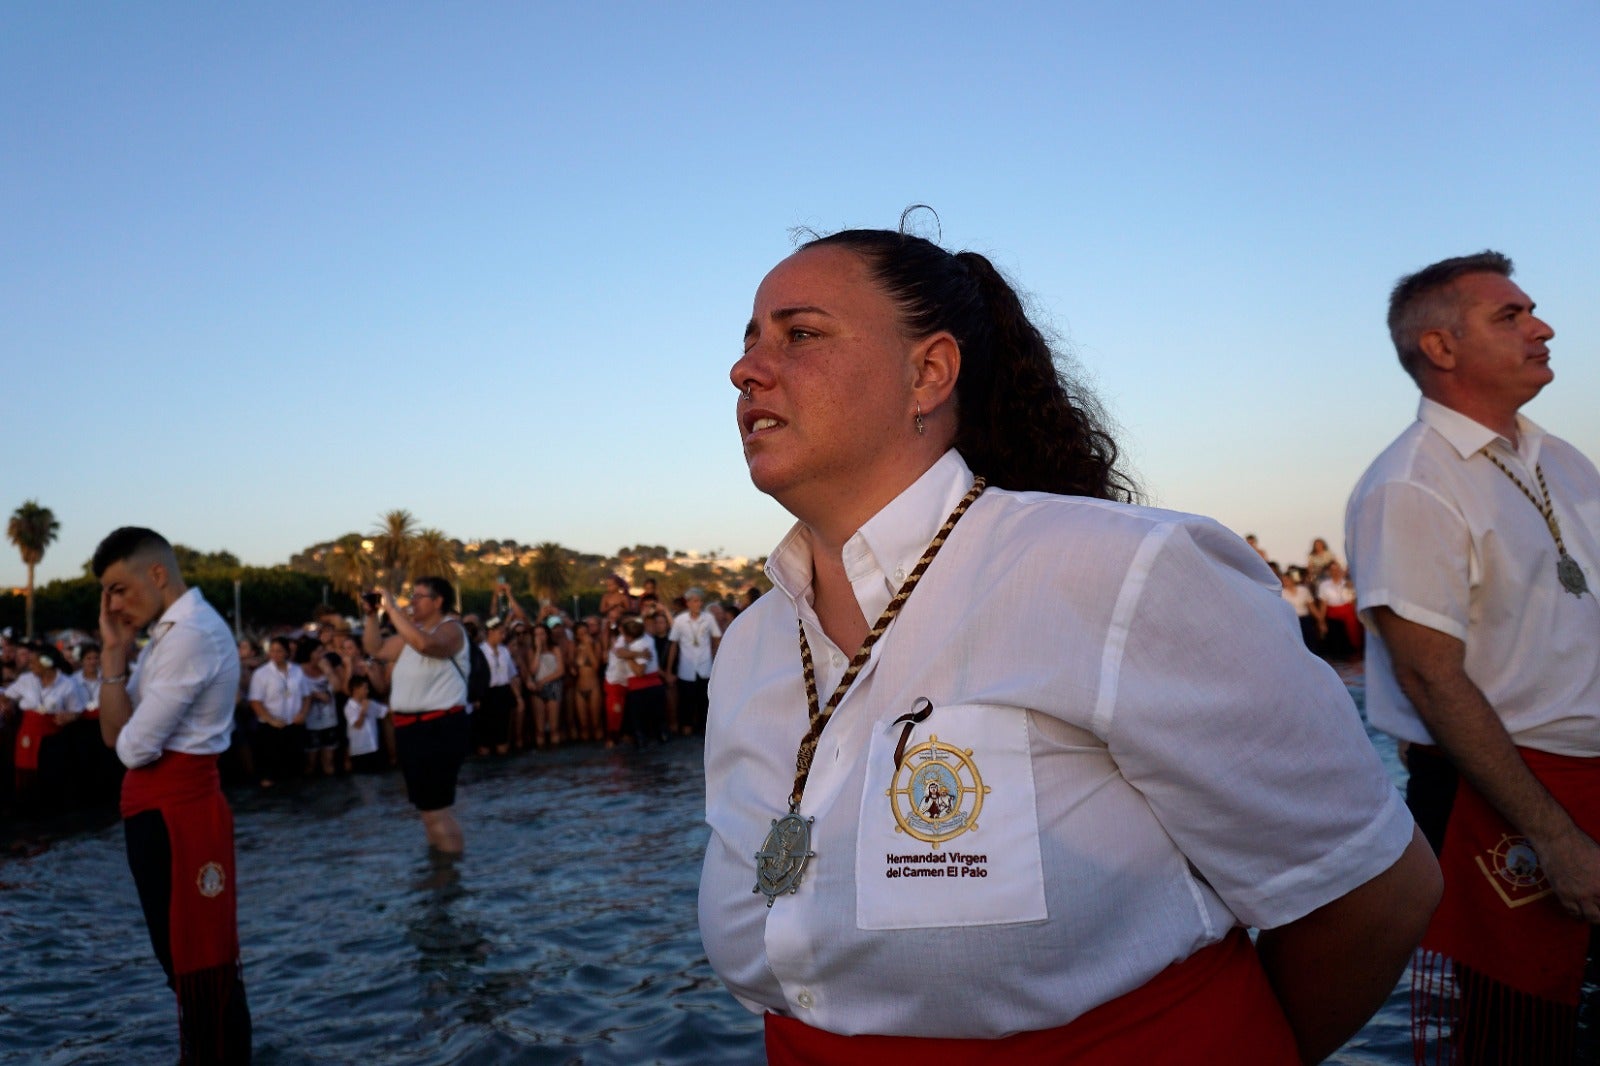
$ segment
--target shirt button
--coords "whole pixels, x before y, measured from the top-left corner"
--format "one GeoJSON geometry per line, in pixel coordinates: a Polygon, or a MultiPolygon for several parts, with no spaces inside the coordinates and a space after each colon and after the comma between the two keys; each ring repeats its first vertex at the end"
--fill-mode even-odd
{"type": "Polygon", "coordinates": [[[796,1002],[798,1006],[804,1009],[811,1009],[814,1005],[814,998],[809,991],[803,990],[796,996],[796,1002]]]}
{"type": "Polygon", "coordinates": [[[831,662],[836,667],[843,666],[845,661],[842,654],[836,652],[831,654],[831,662]]]}
{"type": "Polygon", "coordinates": [[[905,578],[905,571],[901,568],[897,568],[894,572],[894,578],[896,582],[903,582],[905,578]]]}

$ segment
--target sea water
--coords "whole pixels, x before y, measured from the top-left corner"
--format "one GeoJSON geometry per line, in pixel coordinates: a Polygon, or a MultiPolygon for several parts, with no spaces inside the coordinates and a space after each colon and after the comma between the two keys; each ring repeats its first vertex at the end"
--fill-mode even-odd
{"type": "MultiPolygon", "coordinates": [[[[762,1062],[761,1020],[737,1005],[709,970],[698,935],[695,900],[706,831],[699,741],[681,740],[640,752],[574,748],[471,763],[463,770],[459,813],[467,835],[468,853],[456,864],[431,863],[398,774],[230,790],[236,818],[240,929],[258,1064],[660,1064],[687,1066],[762,1062]]],[[[145,934],[117,822],[104,822],[60,837],[36,856],[0,859],[0,1063],[169,1063],[176,1060],[175,1008],[145,934]]],[[[1383,1009],[1331,1062],[1402,1064],[1410,1061],[1407,977],[1383,1009]]],[[[1391,741],[1375,734],[1374,744],[1398,781],[1404,778],[1391,741]]],[[[1359,665],[1340,670],[1359,703],[1362,691],[1359,665]]]]}

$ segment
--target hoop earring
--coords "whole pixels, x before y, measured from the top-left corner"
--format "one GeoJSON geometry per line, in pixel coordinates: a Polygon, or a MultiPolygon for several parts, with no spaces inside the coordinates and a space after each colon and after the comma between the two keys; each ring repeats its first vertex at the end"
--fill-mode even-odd
{"type": "Polygon", "coordinates": [[[920,407],[920,403],[917,403],[915,408],[914,421],[916,433],[920,436],[925,435],[925,422],[920,407]]]}

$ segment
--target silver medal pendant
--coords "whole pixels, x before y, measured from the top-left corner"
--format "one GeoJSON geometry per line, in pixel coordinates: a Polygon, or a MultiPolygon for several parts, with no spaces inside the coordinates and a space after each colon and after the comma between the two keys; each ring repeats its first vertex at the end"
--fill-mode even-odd
{"type": "Polygon", "coordinates": [[[810,827],[814,819],[804,818],[792,810],[781,818],[772,820],[771,827],[761,850],[755,853],[758,880],[752,891],[763,893],[770,908],[778,895],[796,892],[808,859],[816,854],[810,850],[810,827]]]}
{"type": "Polygon", "coordinates": [[[1564,589],[1576,596],[1580,596],[1587,591],[1587,582],[1582,568],[1572,556],[1563,552],[1559,556],[1557,564],[1557,572],[1559,581],[1564,589]]]}

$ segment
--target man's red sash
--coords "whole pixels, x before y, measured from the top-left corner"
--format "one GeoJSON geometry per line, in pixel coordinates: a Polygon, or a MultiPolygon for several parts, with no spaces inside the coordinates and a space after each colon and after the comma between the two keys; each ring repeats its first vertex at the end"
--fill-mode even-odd
{"type": "MultiPolygon", "coordinates": [[[[1589,924],[1564,912],[1527,841],[1462,779],[1452,808],[1440,860],[1447,888],[1422,943],[1424,950],[1438,953],[1521,992],[1571,1006],[1577,1004],[1589,934],[1589,924]]],[[[1518,749],[1529,769],[1586,834],[1600,839],[1600,758],[1576,758],[1527,749],[1518,749]]]]}
{"type": "Polygon", "coordinates": [[[793,1018],[769,1013],[764,1017],[768,1066],[880,1066],[893,1062],[949,1062],[972,1066],[1067,1066],[1125,1066],[1130,1063],[1235,1062],[1264,1066],[1300,1063],[1293,1034],[1246,934],[1237,929],[1225,939],[1164,970],[1145,985],[1092,1010],[1063,1027],[1018,1033],[996,1040],[948,1039],[870,1035],[845,1037],[809,1026],[793,1018]]]}
{"type": "MultiPolygon", "coordinates": [[[[1458,786],[1440,857],[1446,888],[1412,965],[1413,1048],[1417,1061],[1460,1062],[1491,1061],[1530,1062],[1571,1061],[1590,925],[1563,910],[1529,843],[1462,778],[1458,786]]],[[[1578,758],[1519,748],[1524,763],[1584,832],[1600,839],[1600,758],[1578,758]]]]}
{"type": "Polygon", "coordinates": [[[128,771],[122,782],[121,813],[124,819],[148,810],[159,810],[165,822],[171,847],[171,900],[169,914],[170,946],[174,971],[177,977],[237,962],[239,952],[237,928],[233,818],[221,790],[216,755],[201,756],[169,751],[152,764],[128,771]]]}

